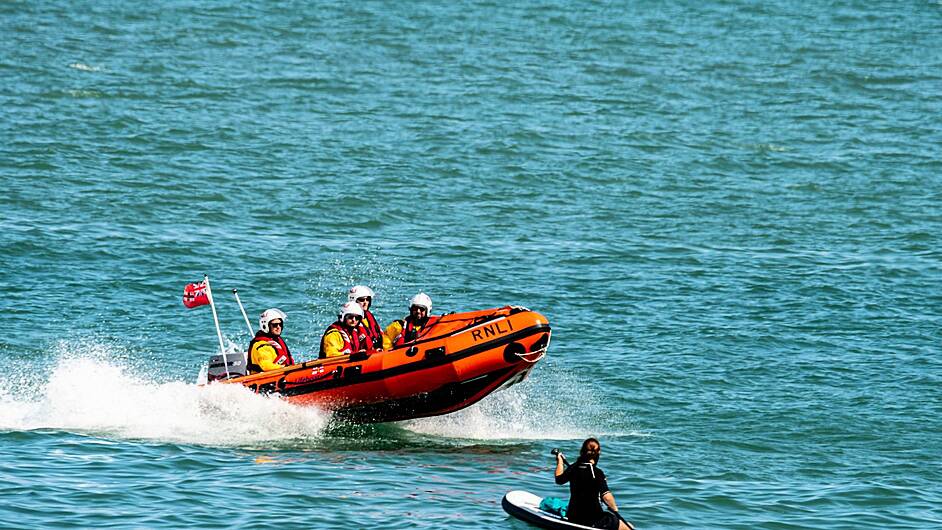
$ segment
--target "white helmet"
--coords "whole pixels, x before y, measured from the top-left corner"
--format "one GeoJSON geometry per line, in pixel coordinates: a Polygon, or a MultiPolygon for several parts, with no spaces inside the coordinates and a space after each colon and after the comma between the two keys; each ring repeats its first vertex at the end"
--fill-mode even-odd
{"type": "Polygon", "coordinates": [[[364,313],[360,305],[354,301],[345,303],[339,310],[338,317],[341,321],[346,315],[351,314],[356,315],[363,319],[364,313]]]}
{"type": "Polygon", "coordinates": [[[348,301],[356,301],[357,298],[365,297],[369,297],[371,298],[375,297],[374,291],[366,286],[360,285],[356,285],[349,290],[348,295],[348,301]]]}
{"type": "Polygon", "coordinates": [[[420,292],[411,298],[410,303],[410,308],[413,306],[418,306],[425,307],[427,312],[431,314],[432,306],[432,300],[426,293],[420,292]]]}
{"type": "Polygon", "coordinates": [[[269,324],[272,320],[281,319],[283,323],[286,319],[286,314],[278,308],[271,308],[264,311],[261,315],[259,321],[259,325],[262,332],[269,333],[269,324]]]}

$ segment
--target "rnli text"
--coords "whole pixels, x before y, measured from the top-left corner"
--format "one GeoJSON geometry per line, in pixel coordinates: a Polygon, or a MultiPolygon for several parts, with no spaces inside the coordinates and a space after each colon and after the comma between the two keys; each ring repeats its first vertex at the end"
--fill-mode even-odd
{"type": "Polygon", "coordinates": [[[513,330],[512,323],[508,320],[497,322],[471,331],[472,338],[476,342],[489,337],[505,333],[513,330]],[[506,324],[506,328],[502,325],[506,324]]]}

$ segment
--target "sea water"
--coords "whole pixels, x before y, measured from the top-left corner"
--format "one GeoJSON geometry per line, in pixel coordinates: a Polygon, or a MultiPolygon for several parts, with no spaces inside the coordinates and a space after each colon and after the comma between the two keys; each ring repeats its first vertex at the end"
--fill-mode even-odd
{"type": "Polygon", "coordinates": [[[530,528],[502,512],[499,499],[510,489],[566,497],[552,481],[552,447],[574,458],[582,439],[596,435],[603,444],[601,463],[622,511],[638,528],[817,529],[942,527],[942,331],[942,152],[942,7],[939,2],[312,2],[53,2],[0,2],[0,402],[0,528],[530,528]],[[211,279],[228,347],[245,346],[250,336],[230,292],[237,287],[252,320],[273,305],[288,313],[284,335],[297,360],[312,359],[349,286],[366,283],[378,292],[373,309],[383,324],[406,315],[409,296],[424,290],[438,314],[520,303],[547,315],[554,330],[550,351],[527,381],[448,416],[372,426],[340,425],[322,410],[299,408],[237,388],[195,385],[202,366],[219,347],[209,308],[183,309],[182,287],[205,274],[211,279]]]}

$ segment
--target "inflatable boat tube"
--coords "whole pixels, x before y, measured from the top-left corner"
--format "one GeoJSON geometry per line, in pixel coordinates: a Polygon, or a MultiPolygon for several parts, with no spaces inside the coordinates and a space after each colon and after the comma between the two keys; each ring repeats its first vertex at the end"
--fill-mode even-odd
{"type": "Polygon", "coordinates": [[[449,413],[467,407],[493,392],[524,380],[549,347],[551,331],[548,320],[539,313],[518,306],[506,306],[501,308],[443,315],[415,341],[389,351],[314,360],[277,370],[219,381],[228,384],[240,384],[256,392],[278,394],[291,403],[316,406],[331,411],[337,418],[363,423],[396,421],[449,413]]]}

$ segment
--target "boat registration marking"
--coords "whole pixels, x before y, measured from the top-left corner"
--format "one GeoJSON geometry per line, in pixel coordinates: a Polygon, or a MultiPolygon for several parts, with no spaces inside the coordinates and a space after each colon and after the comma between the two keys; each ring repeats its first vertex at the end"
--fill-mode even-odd
{"type": "Polygon", "coordinates": [[[495,336],[507,333],[514,330],[511,321],[505,318],[501,318],[496,321],[487,324],[483,324],[470,330],[471,332],[472,339],[476,342],[495,336]],[[506,325],[506,329],[501,325],[506,325]]]}

